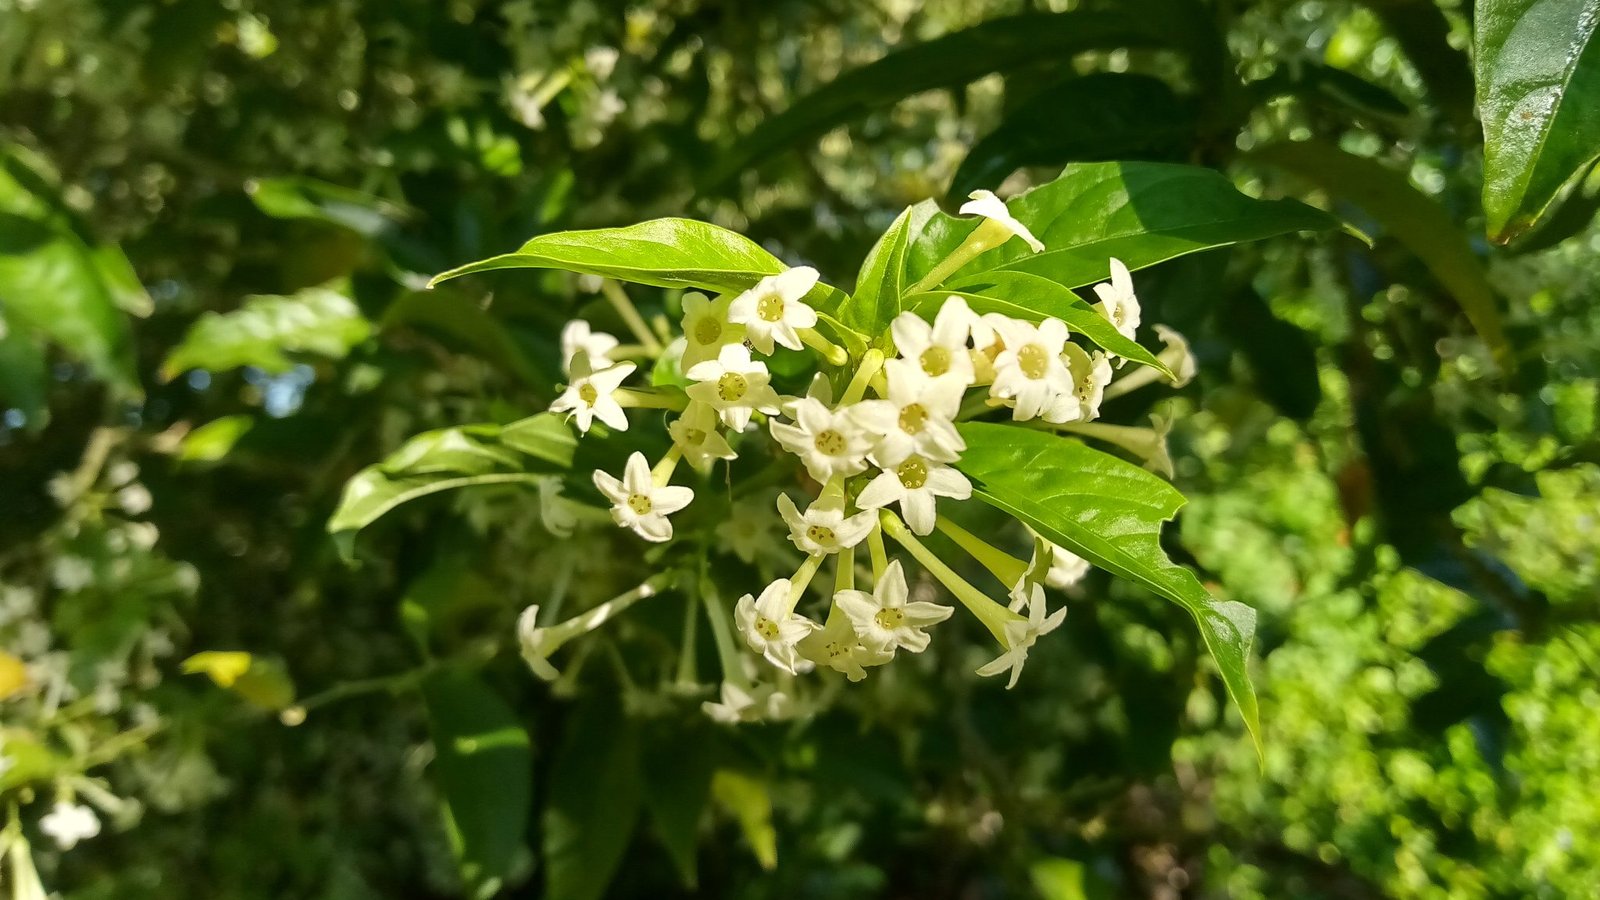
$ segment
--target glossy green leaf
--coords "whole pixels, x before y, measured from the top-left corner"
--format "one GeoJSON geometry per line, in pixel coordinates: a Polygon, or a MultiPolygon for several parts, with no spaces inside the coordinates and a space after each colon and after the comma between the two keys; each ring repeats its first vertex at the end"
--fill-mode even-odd
{"type": "Polygon", "coordinates": [[[488,424],[430,431],[413,437],[381,463],[364,468],[346,483],[338,505],[327,526],[343,556],[351,558],[356,533],[403,503],[439,492],[475,486],[534,483],[544,474],[570,466],[576,443],[566,425],[550,414],[542,414],[504,426],[488,424]]]}
{"type": "Polygon", "coordinates": [[[1139,159],[1175,159],[1187,151],[1194,138],[1196,111],[1193,103],[1179,98],[1163,80],[1145,75],[1121,73],[1093,73],[1048,87],[1007,114],[1002,123],[971,148],[952,180],[950,196],[964,199],[973,189],[996,187],[1021,166],[1062,165],[1068,162],[1139,159]]]}
{"type": "Polygon", "coordinates": [[[1483,200],[1490,237],[1502,243],[1529,229],[1565,184],[1600,155],[1600,40],[1595,39],[1600,23],[1600,4],[1593,0],[1479,0],[1475,15],[1476,62],[1479,113],[1484,127],[1484,177],[1483,200]]]}
{"type": "Polygon", "coordinates": [[[1069,60],[1074,53],[1088,49],[1157,46],[1175,42],[1161,19],[1124,10],[1089,10],[1058,14],[1032,13],[996,19],[900,50],[870,64],[845,73],[735,141],[708,172],[705,181],[717,185],[754,166],[762,165],[781,151],[822,134],[836,126],[926,90],[963,85],[992,73],[1012,71],[1047,62],[1069,60]]]}
{"type": "Polygon", "coordinates": [[[289,371],[294,365],[293,354],[308,354],[338,360],[371,335],[372,327],[351,299],[329,287],[307,288],[289,296],[256,296],[247,298],[240,309],[226,313],[207,313],[195,322],[162,365],[162,377],[167,380],[194,368],[218,372],[248,365],[273,374],[289,371]]]}
{"type": "MultiPolygon", "coordinates": [[[[1047,249],[1036,254],[1019,238],[978,256],[948,279],[945,286],[960,290],[996,271],[1017,271],[1040,276],[1070,289],[1108,279],[1110,257],[1117,257],[1134,270],[1194,252],[1301,231],[1327,230],[1339,226],[1333,217],[1293,200],[1258,200],[1240,193],[1225,177],[1213,170],[1183,165],[1133,162],[1073,164],[1054,180],[1009,200],[1009,212],[1042,240],[1047,249]]],[[[915,283],[947,256],[979,225],[977,217],[938,214],[931,217],[909,252],[907,279],[915,283]]]]}
{"type": "Polygon", "coordinates": [[[665,287],[698,288],[720,292],[743,291],[763,277],[783,271],[787,266],[760,246],[741,235],[710,223],[678,218],[662,218],[626,227],[558,232],[534,237],[514,252],[471,263],[436,276],[431,285],[466,274],[509,268],[552,268],[665,287]]]}
{"type": "Polygon", "coordinates": [[[1459,306],[1476,331],[1504,362],[1510,359],[1496,299],[1479,256],[1473,251],[1466,234],[1457,227],[1450,213],[1411,184],[1407,177],[1368,158],[1356,156],[1330,144],[1313,141],[1277,143],[1252,151],[1251,158],[1285,169],[1336,197],[1360,207],[1422,261],[1459,306]]]}
{"type": "Polygon", "coordinates": [[[139,394],[130,326],[121,305],[133,303],[136,282],[114,248],[92,248],[55,196],[54,181],[43,162],[17,148],[0,147],[0,313],[10,330],[24,330],[43,336],[85,363],[98,376],[131,394],[139,394]]]}
{"type": "Polygon", "coordinates": [[[614,877],[633,834],[642,807],[643,775],[640,768],[638,735],[634,723],[610,701],[592,699],[580,705],[569,720],[563,745],[553,764],[548,802],[545,807],[543,840],[547,897],[551,900],[599,900],[614,877]]]}
{"type": "Polygon", "coordinates": [[[1260,736],[1258,705],[1247,670],[1257,613],[1245,604],[1212,598],[1192,571],[1172,563],[1159,544],[1161,528],[1185,502],[1181,494],[1164,480],[1139,467],[1060,435],[1002,424],[970,422],[958,426],[968,448],[956,467],[972,480],[976,497],[1018,518],[1047,539],[1186,608],[1193,616],[1227,688],[1259,748],[1260,736]]]}
{"type": "Polygon", "coordinates": [[[498,894],[524,849],[532,801],[532,741],[512,708],[473,672],[458,668],[441,668],[428,675],[421,684],[436,756],[431,770],[443,798],[452,845],[463,875],[476,897],[485,898],[498,894]]]}
{"type": "Polygon", "coordinates": [[[963,298],[975,313],[996,313],[1033,322],[1052,317],[1065,322],[1073,334],[1081,334],[1106,351],[1139,363],[1152,366],[1169,375],[1173,374],[1149,350],[1120,333],[1113,324],[1073,291],[1040,277],[1018,272],[993,272],[982,285],[975,285],[972,291],[944,291],[915,294],[907,298],[906,305],[931,320],[948,297],[955,296],[963,298]]]}
{"type": "Polygon", "coordinates": [[[938,209],[932,201],[925,201],[902,211],[868,254],[858,275],[854,294],[840,310],[840,317],[845,325],[869,336],[881,334],[900,311],[902,298],[906,285],[904,278],[906,252],[912,237],[938,209]]]}

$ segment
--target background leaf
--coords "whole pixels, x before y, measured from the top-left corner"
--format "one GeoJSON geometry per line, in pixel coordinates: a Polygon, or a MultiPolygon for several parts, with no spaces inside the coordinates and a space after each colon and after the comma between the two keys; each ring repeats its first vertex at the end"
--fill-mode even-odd
{"type": "Polygon", "coordinates": [[[953,178],[949,192],[951,199],[966,198],[973,189],[994,189],[1021,166],[1060,165],[1075,161],[1130,160],[1176,160],[1187,154],[1197,123],[1196,105],[1178,96],[1163,80],[1148,75],[1102,72],[1076,77],[1043,89],[1010,112],[998,126],[972,147],[953,178]]]}
{"type": "Polygon", "coordinates": [[[219,372],[248,365],[273,375],[289,371],[295,364],[291,354],[308,354],[338,360],[371,335],[372,327],[351,298],[328,287],[304,289],[290,296],[256,296],[247,298],[239,309],[229,313],[208,313],[198,318],[162,365],[162,377],[169,380],[191,369],[219,372]]]}
{"type": "Polygon", "coordinates": [[[1019,69],[1048,60],[1063,60],[1084,49],[1153,46],[1171,42],[1157,21],[1121,10],[1089,10],[1058,14],[1028,14],[996,19],[898,51],[872,63],[845,73],[735,142],[708,172],[704,183],[716,186],[748,168],[762,164],[782,150],[819,135],[840,124],[921,91],[965,84],[990,73],[1019,69]]]}
{"type": "Polygon", "coordinates": [[[1161,524],[1173,517],[1184,502],[1177,490],[1160,478],[1136,466],[1055,434],[990,423],[970,422],[957,426],[969,447],[956,467],[972,479],[976,497],[1019,518],[1047,539],[1186,608],[1194,616],[1202,636],[1245,723],[1260,747],[1259,712],[1248,669],[1256,612],[1242,603],[1213,599],[1192,572],[1171,562],[1160,546],[1161,524]]]}
{"type": "Polygon", "coordinates": [[[1489,235],[1503,244],[1530,227],[1570,178],[1600,155],[1600,42],[1595,39],[1600,22],[1600,5],[1593,0],[1481,0],[1476,6],[1475,30],[1479,113],[1483,123],[1485,147],[1483,201],[1489,235]]]}
{"type": "Polygon", "coordinates": [[[1498,306],[1480,259],[1446,210],[1411,184],[1407,177],[1374,161],[1318,141],[1276,143],[1253,151],[1250,157],[1282,168],[1326,191],[1331,196],[1358,206],[1384,227],[1388,233],[1417,256],[1459,305],[1473,327],[1503,362],[1511,362],[1498,306]]]}
{"type": "Polygon", "coordinates": [[[608,699],[591,699],[577,706],[569,720],[562,747],[553,765],[544,821],[544,849],[547,896],[553,900],[599,900],[617,872],[635,828],[643,800],[637,725],[608,699]]]}
{"type": "Polygon", "coordinates": [[[453,844],[464,878],[478,897],[491,897],[499,891],[524,847],[532,800],[532,742],[516,714],[479,676],[459,667],[436,670],[421,682],[436,754],[432,771],[443,796],[453,844]]]}

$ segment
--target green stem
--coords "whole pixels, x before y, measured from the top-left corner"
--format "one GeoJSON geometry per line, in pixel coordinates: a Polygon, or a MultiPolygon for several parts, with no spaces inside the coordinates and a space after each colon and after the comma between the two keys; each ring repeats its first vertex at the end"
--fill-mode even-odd
{"type": "Polygon", "coordinates": [[[869,349],[863,356],[861,363],[839,401],[840,408],[861,401],[869,384],[882,368],[886,358],[881,350],[869,349]]]}
{"type": "Polygon", "coordinates": [[[1022,621],[1022,617],[996,602],[961,578],[913,535],[907,527],[892,513],[885,510],[880,512],[880,521],[885,532],[908,550],[923,567],[946,587],[991,633],[1002,645],[1006,647],[1005,626],[1008,622],[1022,621]]]}
{"type": "Polygon", "coordinates": [[[648,326],[628,296],[616,282],[610,279],[603,279],[601,285],[602,291],[639,342],[651,356],[658,356],[662,351],[662,346],[654,333],[648,326]]]}
{"type": "Polygon", "coordinates": [[[1003,243],[1012,235],[1005,228],[985,218],[955,250],[919,281],[905,290],[904,294],[909,295],[928,291],[941,284],[950,276],[979,255],[1003,243]]]}
{"type": "Polygon", "coordinates": [[[692,601],[685,603],[685,614],[680,637],[678,666],[675,680],[679,686],[690,686],[698,683],[696,662],[698,633],[697,622],[697,605],[692,601]]]}
{"type": "Polygon", "coordinates": [[[614,396],[620,406],[626,408],[663,409],[673,411],[683,411],[688,403],[686,395],[646,389],[620,388],[614,392],[614,396]]]}
{"type": "Polygon", "coordinates": [[[1009,590],[1022,580],[1029,567],[1026,563],[996,548],[944,516],[939,515],[936,522],[936,527],[983,566],[1009,590]]]}
{"type": "Polygon", "coordinates": [[[883,537],[883,533],[880,525],[875,524],[868,536],[868,543],[872,567],[874,583],[881,579],[887,566],[887,555],[883,537]]]}
{"type": "Polygon", "coordinates": [[[787,612],[792,613],[824,559],[825,554],[816,554],[808,557],[792,577],[787,612]]]}
{"type": "Polygon", "coordinates": [[[797,331],[802,343],[820,353],[830,365],[838,367],[846,365],[849,360],[849,354],[845,349],[829,341],[813,328],[806,328],[797,331]]]}
{"type": "Polygon", "coordinates": [[[855,549],[851,547],[840,552],[836,558],[836,567],[834,593],[847,590],[853,590],[855,586],[855,549]]]}
{"type": "Polygon", "coordinates": [[[668,485],[678,463],[682,457],[682,451],[678,445],[674,444],[652,470],[652,483],[657,487],[664,487],[668,485]]]}
{"type": "Polygon", "coordinates": [[[745,675],[740,655],[729,625],[730,616],[707,572],[702,570],[700,581],[700,592],[704,603],[723,672],[723,679],[742,689],[749,690],[750,682],[745,675]]]}

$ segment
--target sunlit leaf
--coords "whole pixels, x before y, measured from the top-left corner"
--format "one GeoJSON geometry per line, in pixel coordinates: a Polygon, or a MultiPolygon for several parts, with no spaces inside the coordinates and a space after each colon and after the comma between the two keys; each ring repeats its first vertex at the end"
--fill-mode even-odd
{"type": "Polygon", "coordinates": [[[1476,6],[1475,37],[1479,111],[1484,131],[1484,174],[1483,203],[1490,237],[1504,243],[1532,226],[1566,183],[1600,155],[1600,40],[1596,40],[1600,8],[1593,0],[1480,0],[1476,6]]]}
{"type": "Polygon", "coordinates": [[[220,372],[247,365],[277,375],[293,368],[295,353],[339,359],[370,336],[372,327],[351,299],[333,289],[320,287],[306,289],[289,296],[256,296],[248,298],[240,309],[227,313],[207,313],[197,320],[163,363],[162,375],[166,380],[192,369],[220,372]]]}
{"type": "Polygon", "coordinates": [[[1078,554],[1095,565],[1138,584],[1184,607],[1193,615],[1227,689],[1259,748],[1260,730],[1256,696],[1247,671],[1256,618],[1255,611],[1242,603],[1213,599],[1192,572],[1170,561],[1160,544],[1161,526],[1174,516],[1185,500],[1176,489],[1150,472],[1063,436],[1006,425],[975,422],[958,426],[968,448],[956,466],[972,480],[976,497],[1013,515],[1047,539],[1078,554]]]}
{"type": "Polygon", "coordinates": [[[923,222],[938,210],[933,201],[924,201],[903,211],[869,252],[858,275],[854,295],[840,308],[839,315],[844,324],[866,335],[879,335],[900,310],[901,300],[905,287],[905,255],[912,236],[919,231],[923,222]]]}
{"type": "MultiPolygon", "coordinates": [[[[1008,210],[1046,245],[1037,255],[1019,239],[980,255],[948,278],[944,286],[961,290],[997,271],[1016,271],[1040,276],[1070,289],[1108,279],[1110,257],[1116,257],[1135,270],[1189,253],[1296,232],[1338,228],[1335,218],[1294,200],[1258,200],[1239,192],[1224,176],[1210,169],[1172,164],[1131,162],[1070,164],[1060,177],[1009,200],[1008,210]]],[[[916,283],[948,255],[979,225],[977,217],[938,214],[931,217],[907,255],[907,280],[916,283]]]]}
{"type": "Polygon", "coordinates": [[[772,799],[767,783],[750,774],[725,768],[716,772],[712,780],[712,794],[718,804],[733,814],[750,849],[764,870],[773,870],[777,864],[777,836],[772,820],[772,799]]]}

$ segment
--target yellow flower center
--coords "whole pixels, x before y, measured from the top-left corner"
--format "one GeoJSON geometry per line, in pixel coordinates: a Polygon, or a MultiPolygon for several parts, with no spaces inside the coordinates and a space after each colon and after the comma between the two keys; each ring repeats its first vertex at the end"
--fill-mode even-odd
{"type": "Polygon", "coordinates": [[[762,320],[772,323],[780,322],[783,318],[785,304],[783,298],[776,294],[768,294],[757,301],[756,308],[757,314],[762,320]]]}
{"type": "Polygon", "coordinates": [[[774,640],[778,638],[780,634],[780,630],[778,624],[773,620],[763,617],[758,617],[755,622],[755,631],[766,640],[774,640]]]}
{"type": "Polygon", "coordinates": [[[1018,365],[1021,370],[1028,378],[1037,380],[1045,377],[1048,370],[1049,356],[1046,350],[1038,344],[1029,344],[1020,348],[1017,352],[1018,365]]]}
{"type": "Polygon", "coordinates": [[[707,432],[694,428],[686,428],[682,431],[684,442],[692,446],[697,446],[703,443],[707,437],[707,432]]]}
{"type": "Polygon", "coordinates": [[[899,420],[899,424],[902,430],[910,434],[917,434],[922,430],[928,418],[927,410],[920,404],[910,404],[901,409],[899,420]]]}
{"type": "Polygon", "coordinates": [[[807,537],[819,546],[828,547],[832,546],[836,540],[836,533],[830,528],[819,525],[811,525],[806,530],[807,537]]]}
{"type": "Polygon", "coordinates": [[[714,317],[709,315],[700,319],[694,327],[693,334],[697,343],[701,345],[711,345],[716,343],[720,340],[723,328],[721,322],[714,317]]]}
{"type": "Polygon", "coordinates": [[[905,621],[905,615],[902,609],[896,608],[885,608],[879,610],[874,617],[876,624],[887,630],[893,630],[902,626],[905,621]]]}
{"type": "Polygon", "coordinates": [[[848,654],[853,646],[840,641],[829,641],[824,646],[825,652],[830,660],[837,659],[848,654]]]}
{"type": "Polygon", "coordinates": [[[950,370],[951,358],[949,351],[944,347],[935,345],[930,347],[921,354],[919,361],[926,374],[930,376],[937,377],[945,374],[950,370]]]}
{"type": "Polygon", "coordinates": [[[927,464],[919,457],[913,456],[907,459],[897,468],[896,472],[904,487],[911,490],[921,489],[926,483],[928,475],[927,464]]]}
{"type": "Polygon", "coordinates": [[[744,376],[737,373],[730,372],[722,375],[717,382],[717,395],[723,402],[737,402],[744,397],[748,389],[748,382],[744,376]]]}
{"type": "Polygon", "coordinates": [[[634,493],[629,495],[626,501],[627,505],[636,515],[643,516],[649,514],[653,508],[653,504],[649,495],[634,493]]]}
{"type": "Polygon", "coordinates": [[[590,382],[585,382],[579,386],[577,393],[580,399],[586,404],[593,405],[598,398],[598,391],[590,382]]]}
{"type": "Polygon", "coordinates": [[[847,441],[844,435],[837,431],[829,429],[817,433],[814,438],[814,445],[818,451],[826,455],[835,456],[844,454],[847,449],[847,441]]]}

